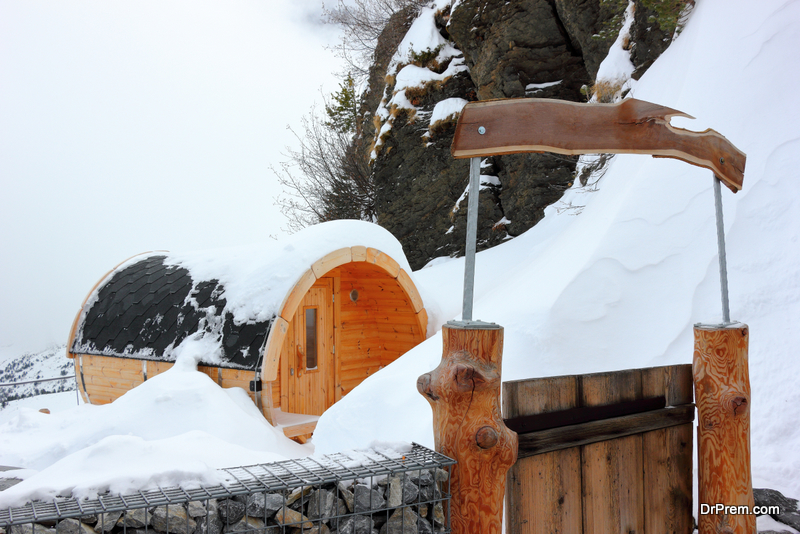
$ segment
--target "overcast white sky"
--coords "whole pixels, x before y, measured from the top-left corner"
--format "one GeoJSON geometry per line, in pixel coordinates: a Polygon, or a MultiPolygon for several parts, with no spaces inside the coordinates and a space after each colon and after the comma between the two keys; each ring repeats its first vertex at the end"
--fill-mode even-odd
{"type": "Polygon", "coordinates": [[[323,46],[337,43],[336,29],[320,24],[321,0],[69,0],[0,0],[0,335],[0,357],[25,350],[39,350],[53,343],[64,343],[77,310],[91,287],[114,265],[132,255],[153,249],[191,250],[255,242],[280,233],[286,224],[273,202],[280,189],[269,166],[280,164],[285,146],[294,144],[286,125],[298,128],[301,118],[320,97],[337,89],[338,59],[323,46]]]}

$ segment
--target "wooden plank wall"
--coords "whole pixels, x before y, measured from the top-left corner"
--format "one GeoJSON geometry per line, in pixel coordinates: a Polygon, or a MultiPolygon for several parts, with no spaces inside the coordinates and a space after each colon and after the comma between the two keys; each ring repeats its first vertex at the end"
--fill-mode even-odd
{"type": "Polygon", "coordinates": [[[359,262],[340,267],[338,271],[340,292],[339,315],[340,330],[338,334],[340,345],[337,349],[338,379],[337,383],[341,396],[345,395],[366,378],[376,372],[425,339],[425,333],[420,330],[415,312],[405,293],[396,280],[391,278],[375,266],[365,262],[359,262]],[[354,302],[350,296],[353,290],[358,291],[358,299],[354,302]]]}
{"type": "MultiPolygon", "coordinates": [[[[507,520],[510,534],[576,533],[646,533],[650,534],[673,533],[690,534],[692,527],[692,422],[679,425],[523,457],[512,467],[507,476],[507,520]]],[[[567,376],[508,382],[504,383],[503,410],[505,419],[581,407],[606,405],[664,395],[667,407],[692,403],[691,364],[585,375],[567,376]]]]}
{"type": "MultiPolygon", "coordinates": [[[[147,361],[135,359],[83,354],[74,358],[79,384],[81,380],[81,369],[79,364],[82,360],[82,372],[91,404],[106,404],[114,401],[128,391],[144,382],[144,364],[146,368],[147,378],[150,379],[172,367],[172,362],[147,361]]],[[[234,369],[223,369],[215,367],[198,366],[198,370],[206,374],[223,388],[238,387],[244,389],[255,403],[255,394],[249,390],[250,381],[254,379],[254,372],[234,369]]],[[[266,388],[262,392],[262,402],[266,404],[268,391],[266,388]]]]}

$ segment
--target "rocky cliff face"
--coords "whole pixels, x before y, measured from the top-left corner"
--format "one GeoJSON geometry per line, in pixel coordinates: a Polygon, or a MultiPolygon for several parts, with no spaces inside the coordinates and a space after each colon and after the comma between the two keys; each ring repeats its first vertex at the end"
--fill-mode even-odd
{"type": "MultiPolygon", "coordinates": [[[[365,154],[369,150],[376,189],[377,222],[391,231],[401,241],[413,269],[419,269],[434,257],[464,254],[468,161],[451,159],[449,150],[458,113],[445,113],[466,101],[500,98],[538,97],[583,102],[611,45],[617,39],[627,2],[616,0],[461,0],[450,6],[422,9],[413,21],[408,12],[398,15],[391,24],[414,28],[410,25],[427,24],[438,34],[427,49],[417,43],[382,40],[365,97],[359,135],[365,154]],[[387,60],[388,50],[396,51],[392,60],[387,60]]],[[[483,161],[477,249],[489,248],[528,229],[541,219],[545,207],[558,200],[574,179],[576,159],[548,154],[491,157],[483,161]]],[[[638,5],[627,42],[636,79],[671,42],[652,20],[646,5],[638,5]]]]}

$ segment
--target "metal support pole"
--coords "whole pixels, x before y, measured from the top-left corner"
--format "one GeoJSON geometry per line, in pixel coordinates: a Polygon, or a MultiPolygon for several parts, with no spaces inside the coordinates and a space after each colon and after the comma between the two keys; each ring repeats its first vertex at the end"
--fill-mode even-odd
{"type": "Polygon", "coordinates": [[[477,231],[478,204],[480,177],[480,157],[472,157],[470,161],[470,178],[468,194],[468,204],[464,282],[462,314],[462,321],[472,321],[476,245],[477,231]]]}
{"type": "Polygon", "coordinates": [[[714,175],[714,189],[717,235],[720,277],[723,320],[723,324],[731,324],[730,318],[728,288],[727,267],[725,241],[720,179],[714,175]]]}

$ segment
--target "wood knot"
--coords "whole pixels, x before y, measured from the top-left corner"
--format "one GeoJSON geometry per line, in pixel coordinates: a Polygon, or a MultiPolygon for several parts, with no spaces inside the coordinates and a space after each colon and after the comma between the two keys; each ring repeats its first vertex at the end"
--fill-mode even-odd
{"type": "Polygon", "coordinates": [[[427,373],[420,376],[417,381],[417,388],[419,393],[427,397],[433,401],[436,401],[440,399],[433,391],[431,384],[432,378],[430,373],[427,373]]]}
{"type": "Polygon", "coordinates": [[[745,396],[736,396],[731,399],[726,401],[726,408],[734,414],[734,416],[740,416],[746,414],[748,410],[749,404],[748,400],[745,396]]]}
{"type": "Polygon", "coordinates": [[[454,370],[454,379],[457,392],[458,391],[465,392],[474,390],[474,379],[477,371],[471,366],[462,364],[458,364],[454,370]]]}
{"type": "Polygon", "coordinates": [[[489,426],[483,426],[476,433],[476,442],[479,447],[483,449],[489,449],[493,447],[497,444],[499,437],[498,432],[493,428],[489,426]]]}

